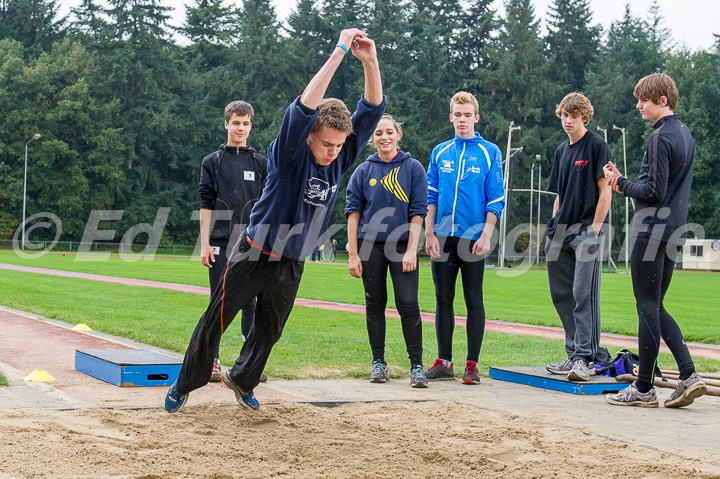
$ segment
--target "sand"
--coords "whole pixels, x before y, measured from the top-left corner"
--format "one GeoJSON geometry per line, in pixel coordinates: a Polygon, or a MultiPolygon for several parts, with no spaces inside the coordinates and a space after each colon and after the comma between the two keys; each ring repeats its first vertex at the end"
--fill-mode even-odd
{"type": "Polygon", "coordinates": [[[552,426],[532,420],[446,401],[400,402],[355,403],[324,407],[289,402],[262,406],[259,411],[251,411],[237,405],[191,405],[172,416],[161,409],[85,409],[65,410],[31,409],[0,410],[0,478],[130,478],[137,479],[184,478],[231,479],[254,477],[311,478],[644,478],[720,478],[720,468],[707,463],[585,433],[573,428],[552,426]]]}

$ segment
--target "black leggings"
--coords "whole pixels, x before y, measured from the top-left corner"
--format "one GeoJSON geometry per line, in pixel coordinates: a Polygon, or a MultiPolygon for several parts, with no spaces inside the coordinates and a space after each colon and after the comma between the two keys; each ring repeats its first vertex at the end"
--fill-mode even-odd
{"type": "Polygon", "coordinates": [[[682,379],[689,377],[695,370],[693,362],[679,326],[665,308],[663,302],[671,280],[678,247],[673,245],[668,248],[667,243],[655,241],[648,238],[638,237],[631,252],[631,272],[633,288],[639,320],[638,338],[639,350],[639,370],[637,384],[640,391],[645,392],[652,388],[654,368],[659,351],[660,337],[663,339],[675,358],[682,379]]]}
{"type": "Polygon", "coordinates": [[[485,327],[485,314],[483,298],[483,283],[485,264],[485,258],[472,254],[472,247],[475,241],[453,237],[438,237],[442,248],[442,256],[438,259],[432,258],[432,274],[435,286],[436,300],[436,314],[435,318],[438,347],[438,358],[452,362],[452,341],[455,322],[453,302],[454,304],[455,289],[458,272],[462,271],[462,280],[463,292],[467,310],[467,322],[466,326],[468,347],[467,361],[478,361],[483,339],[485,327]]]}
{"type": "MultiPolygon", "coordinates": [[[[218,253],[214,255],[215,261],[209,269],[210,297],[212,297],[218,287],[222,285],[228,260],[227,253],[227,248],[228,244],[227,240],[218,240],[210,239],[210,243],[213,248],[218,248],[218,253]]],[[[243,338],[247,338],[254,319],[257,301],[254,297],[242,308],[241,325],[241,330],[243,338]]],[[[220,343],[218,343],[215,353],[215,358],[219,358],[219,353],[220,343]]]]}
{"type": "MultiPolygon", "coordinates": [[[[393,243],[374,242],[366,261],[362,261],[362,277],[366,302],[366,322],[373,360],[384,362],[386,326],[385,310],[387,303],[387,273],[389,268],[394,292],[396,306],[400,315],[403,334],[407,351],[412,367],[422,365],[422,327],[418,299],[419,266],[413,271],[403,273],[402,256],[407,249],[407,242],[393,243]],[[390,259],[386,253],[386,246],[390,259]]],[[[358,246],[363,251],[362,240],[358,246]]]]}

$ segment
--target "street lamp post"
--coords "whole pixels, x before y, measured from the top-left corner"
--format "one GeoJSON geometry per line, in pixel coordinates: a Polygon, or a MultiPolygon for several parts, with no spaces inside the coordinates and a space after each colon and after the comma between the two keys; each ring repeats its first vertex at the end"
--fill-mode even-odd
{"type": "Polygon", "coordinates": [[[28,146],[32,142],[41,138],[41,134],[37,133],[25,144],[25,160],[24,171],[23,194],[23,201],[22,224],[22,230],[21,249],[24,250],[25,248],[25,232],[26,210],[26,195],[27,173],[28,146]]]}
{"type": "MultiPolygon", "coordinates": [[[[629,238],[630,234],[629,225],[629,198],[625,195],[625,254],[626,272],[629,271],[629,238]]],[[[623,139],[623,161],[624,159],[623,171],[626,176],[628,173],[627,169],[626,156],[626,140],[625,127],[621,128],[614,125],[613,124],[613,128],[621,131],[623,139]]]]}
{"type": "Polygon", "coordinates": [[[504,173],[504,196],[506,203],[505,210],[501,216],[500,221],[501,222],[499,240],[500,244],[499,247],[500,257],[498,261],[498,268],[504,268],[505,243],[506,227],[507,226],[508,199],[510,174],[511,158],[517,153],[522,151],[523,147],[513,148],[511,147],[512,141],[512,132],[515,130],[520,130],[522,126],[514,126],[514,121],[511,121],[509,126],[507,148],[504,173]]]}
{"type": "MultiPolygon", "coordinates": [[[[609,225],[608,234],[608,259],[607,263],[608,273],[612,272],[611,271],[611,267],[612,241],[612,224],[612,203],[613,197],[611,194],[611,202],[608,211],[608,221],[609,225]]],[[[602,128],[599,126],[597,126],[598,131],[602,131],[604,134],[604,139],[607,146],[607,129],[602,128]]]]}
{"type": "Polygon", "coordinates": [[[542,161],[541,163],[542,156],[539,154],[536,155],[536,160],[539,166],[538,185],[538,200],[537,211],[536,248],[536,259],[539,267],[540,263],[540,220],[541,204],[542,170],[542,161]]]}

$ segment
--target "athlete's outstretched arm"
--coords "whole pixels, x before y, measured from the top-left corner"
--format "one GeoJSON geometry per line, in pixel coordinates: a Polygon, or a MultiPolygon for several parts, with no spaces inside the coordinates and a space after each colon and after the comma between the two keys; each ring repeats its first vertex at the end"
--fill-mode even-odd
{"type": "MultiPolygon", "coordinates": [[[[347,51],[353,48],[355,44],[359,45],[361,44],[366,45],[365,40],[368,34],[357,28],[342,30],[338,41],[338,47],[336,47],[330,57],[307,85],[301,97],[301,103],[305,106],[311,109],[317,108],[321,100],[323,99],[330,82],[347,51]],[[339,46],[343,45],[345,49],[339,46]]],[[[363,61],[361,57],[368,54],[364,51],[357,57],[363,61]]],[[[372,45],[372,50],[375,51],[374,43],[371,39],[372,45]]],[[[377,62],[377,57],[375,52],[375,64],[377,62]]],[[[368,46],[364,46],[364,50],[368,50],[368,46]]],[[[357,55],[353,49],[353,54],[357,55]]],[[[381,100],[376,103],[379,104],[381,100]]]]}

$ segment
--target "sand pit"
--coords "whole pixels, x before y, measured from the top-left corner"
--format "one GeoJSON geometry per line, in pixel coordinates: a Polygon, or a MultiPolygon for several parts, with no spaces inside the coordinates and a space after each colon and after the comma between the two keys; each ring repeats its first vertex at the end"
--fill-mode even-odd
{"type": "Polygon", "coordinates": [[[144,479],[179,478],[235,479],[250,477],[325,478],[627,478],[718,478],[720,469],[710,464],[600,437],[569,428],[548,425],[514,416],[444,401],[423,402],[352,403],[333,407],[320,407],[307,404],[285,403],[263,406],[260,411],[250,411],[236,405],[199,405],[171,415],[160,409],[85,409],[64,411],[33,409],[0,411],[0,478],[123,478],[144,479]]]}

